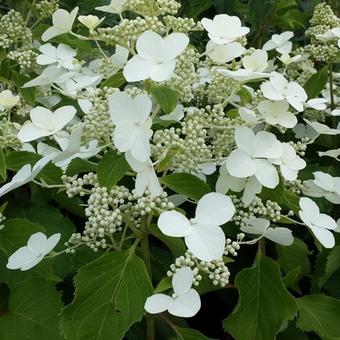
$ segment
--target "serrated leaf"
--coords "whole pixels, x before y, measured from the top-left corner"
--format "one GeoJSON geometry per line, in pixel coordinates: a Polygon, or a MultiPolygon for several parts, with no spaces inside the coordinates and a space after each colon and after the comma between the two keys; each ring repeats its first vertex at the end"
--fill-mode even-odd
{"type": "Polygon", "coordinates": [[[284,320],[289,320],[293,319],[296,309],[296,304],[293,298],[286,289],[280,277],[279,267],[276,262],[267,257],[259,256],[252,268],[242,270],[236,277],[235,284],[239,291],[240,297],[237,305],[232,314],[224,322],[225,330],[231,333],[233,337],[239,340],[273,340],[280,329],[281,325],[284,320]]]}
{"type": "Polygon", "coordinates": [[[179,96],[177,92],[164,85],[154,85],[150,87],[150,92],[161,108],[164,112],[169,114],[170,113],[176,108],[179,98],[179,96]]]}
{"type": "Polygon", "coordinates": [[[297,299],[296,300],[299,310],[299,316],[297,320],[297,327],[306,332],[315,332],[323,339],[329,339],[340,338],[339,318],[340,314],[340,300],[325,295],[320,294],[316,295],[305,296],[297,299]]]}
{"type": "Polygon", "coordinates": [[[22,282],[12,289],[9,301],[9,312],[0,317],[0,332],[2,340],[34,339],[35,340],[61,340],[65,339],[60,334],[58,322],[62,304],[60,299],[60,295],[52,284],[42,279],[33,278],[22,282]]]}
{"type": "Polygon", "coordinates": [[[160,182],[169,188],[177,193],[182,194],[192,199],[197,201],[204,195],[211,192],[209,185],[197,177],[193,175],[185,173],[174,173],[167,176],[160,178],[160,182]]]}
{"type": "Polygon", "coordinates": [[[320,70],[309,78],[306,83],[304,87],[309,99],[317,97],[325,87],[328,81],[328,67],[326,66],[320,70]]]}
{"type": "Polygon", "coordinates": [[[327,257],[327,261],[326,263],[324,275],[320,278],[320,286],[322,287],[329,279],[340,267],[340,245],[339,245],[331,249],[330,253],[327,257]]]}
{"type": "Polygon", "coordinates": [[[66,175],[69,176],[73,176],[77,174],[80,174],[90,172],[96,172],[97,168],[97,164],[84,159],[78,158],[74,158],[68,166],[66,171],[66,175]]]}
{"type": "Polygon", "coordinates": [[[97,173],[99,185],[109,188],[107,189],[109,190],[125,175],[129,168],[129,165],[125,159],[123,154],[119,155],[110,149],[103,157],[99,163],[97,173]]]}
{"type": "Polygon", "coordinates": [[[142,260],[134,254],[134,249],[106,254],[80,269],[74,280],[76,289],[74,301],[64,309],[62,316],[61,327],[63,333],[67,339],[78,340],[120,340],[132,324],[141,319],[144,313],[144,304],[147,297],[151,295],[153,290],[146,271],[145,266],[142,260]]]}

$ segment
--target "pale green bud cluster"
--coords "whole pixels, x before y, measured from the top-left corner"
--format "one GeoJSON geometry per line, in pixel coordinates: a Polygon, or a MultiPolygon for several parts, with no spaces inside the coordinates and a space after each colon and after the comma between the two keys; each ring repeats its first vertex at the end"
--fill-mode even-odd
{"type": "Polygon", "coordinates": [[[340,24],[339,23],[339,18],[337,18],[333,11],[331,7],[324,2],[315,6],[315,7],[312,18],[311,17],[310,23],[312,26],[321,25],[326,25],[330,27],[330,28],[335,27],[340,24]]]}
{"type": "Polygon", "coordinates": [[[36,60],[36,58],[38,54],[34,51],[32,49],[20,48],[20,49],[8,52],[7,56],[10,60],[14,60],[15,61],[19,64],[21,71],[31,69],[37,67],[36,60]]]}
{"type": "Polygon", "coordinates": [[[6,219],[7,218],[3,215],[4,214],[0,212],[0,230],[4,229],[5,227],[4,223],[6,219]]]}
{"type": "Polygon", "coordinates": [[[286,78],[290,81],[294,81],[298,83],[302,86],[304,86],[309,78],[318,71],[314,68],[314,63],[311,59],[307,59],[296,63],[292,63],[287,66],[286,71],[286,78]]]}
{"type": "Polygon", "coordinates": [[[299,179],[297,179],[293,181],[288,181],[284,180],[284,185],[286,189],[291,191],[298,195],[300,195],[304,186],[302,181],[299,179]]]}
{"type": "Polygon", "coordinates": [[[289,143],[295,150],[298,155],[302,157],[304,157],[308,146],[309,139],[305,137],[299,141],[295,142],[291,141],[289,143]]]}
{"type": "Polygon", "coordinates": [[[35,6],[39,14],[42,18],[47,18],[51,16],[59,7],[59,0],[40,0],[35,6]]]}
{"type": "Polygon", "coordinates": [[[172,29],[173,32],[177,32],[186,33],[186,34],[192,31],[198,31],[202,30],[202,28],[200,24],[195,22],[195,20],[191,18],[186,18],[176,17],[168,15],[163,18],[163,19],[165,23],[168,28],[172,29]]]}
{"type": "Polygon", "coordinates": [[[20,149],[21,147],[21,143],[17,137],[17,131],[16,124],[7,120],[7,118],[3,118],[0,122],[0,144],[2,148],[12,148],[16,150],[20,149]]]}

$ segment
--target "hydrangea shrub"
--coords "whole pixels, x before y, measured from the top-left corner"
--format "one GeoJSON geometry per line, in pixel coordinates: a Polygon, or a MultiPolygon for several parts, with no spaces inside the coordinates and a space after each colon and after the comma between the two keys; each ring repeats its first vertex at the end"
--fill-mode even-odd
{"type": "Polygon", "coordinates": [[[3,340],[213,339],[260,340],[285,339],[340,339],[340,221],[339,217],[340,191],[340,72],[340,20],[327,3],[317,4],[302,37],[291,30],[273,32],[269,40],[262,41],[256,30],[261,26],[255,16],[266,2],[250,1],[250,21],[227,12],[196,18],[211,6],[200,9],[193,1],[183,13],[180,2],[173,0],[115,0],[92,9],[86,16],[81,7],[65,8],[56,0],[42,0],[31,4],[24,14],[13,9],[0,15],[0,296],[0,333],[3,340]],[[213,320],[214,327],[205,326],[206,319],[213,320]]]}

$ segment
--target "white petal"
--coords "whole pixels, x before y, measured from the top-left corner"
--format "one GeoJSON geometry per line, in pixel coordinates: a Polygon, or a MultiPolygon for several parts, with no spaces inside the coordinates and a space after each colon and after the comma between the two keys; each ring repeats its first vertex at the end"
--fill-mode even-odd
{"type": "Polygon", "coordinates": [[[176,272],[173,276],[172,280],[172,284],[174,291],[175,295],[183,295],[187,293],[190,290],[193,283],[193,279],[194,277],[193,272],[190,267],[183,267],[176,271],[176,272]]]}
{"type": "Polygon", "coordinates": [[[299,205],[303,212],[310,218],[314,220],[319,216],[320,212],[319,208],[315,202],[309,198],[305,197],[301,197],[299,201],[299,205]]]}
{"type": "Polygon", "coordinates": [[[57,27],[51,26],[53,27],[50,27],[43,33],[41,37],[43,41],[47,41],[57,36],[65,33],[65,30],[62,29],[57,27]]]}
{"type": "Polygon", "coordinates": [[[189,38],[183,33],[172,33],[165,37],[164,39],[164,43],[168,50],[167,56],[167,60],[176,58],[179,55],[183,52],[188,45],[189,43],[189,38]]]}
{"type": "Polygon", "coordinates": [[[46,255],[55,248],[55,247],[60,240],[61,239],[61,235],[60,233],[56,233],[49,237],[45,243],[44,247],[41,252],[43,256],[46,255]]]}
{"type": "Polygon", "coordinates": [[[142,171],[137,173],[136,177],[135,188],[136,192],[138,196],[142,196],[143,194],[146,190],[148,186],[150,179],[150,170],[152,169],[147,168],[142,171]]]}
{"type": "Polygon", "coordinates": [[[275,228],[268,228],[268,229],[265,234],[265,237],[270,240],[284,246],[289,246],[293,244],[294,240],[294,238],[292,234],[292,231],[287,228],[283,227],[277,227],[275,228]]]}
{"type": "Polygon", "coordinates": [[[235,130],[235,141],[238,148],[244,151],[250,156],[252,156],[254,152],[255,140],[255,135],[252,129],[251,129],[247,127],[237,127],[235,130]]]}
{"type": "Polygon", "coordinates": [[[36,253],[34,254],[39,255],[41,254],[47,239],[46,235],[40,232],[38,232],[36,233],[31,235],[27,243],[27,246],[31,252],[36,253]]]}
{"type": "Polygon", "coordinates": [[[185,216],[178,212],[173,210],[174,211],[170,211],[162,212],[159,217],[157,224],[162,233],[169,236],[176,237],[183,237],[190,234],[192,230],[192,227],[189,221],[185,216]]]}
{"type": "Polygon", "coordinates": [[[138,55],[137,55],[133,57],[127,62],[127,63],[124,68],[123,73],[124,76],[128,82],[132,82],[144,80],[150,78],[150,75],[151,71],[155,65],[155,62],[153,61],[148,60],[144,59],[138,55]]]}
{"type": "Polygon", "coordinates": [[[271,222],[263,218],[254,218],[247,221],[248,225],[242,226],[241,229],[244,232],[257,235],[263,235],[269,227],[271,222]]]}
{"type": "Polygon", "coordinates": [[[248,177],[254,175],[256,170],[256,166],[254,161],[247,153],[240,149],[237,149],[233,151],[232,152],[227,159],[226,164],[228,172],[233,176],[239,178],[243,178],[248,177]]]}
{"type": "Polygon", "coordinates": [[[155,81],[158,82],[164,81],[169,79],[172,75],[175,69],[176,64],[176,60],[175,59],[171,59],[171,60],[166,61],[161,64],[155,64],[151,70],[150,71],[150,78],[155,81]]]}
{"type": "Polygon", "coordinates": [[[162,38],[159,34],[152,31],[146,31],[140,35],[137,40],[136,45],[136,49],[140,57],[144,59],[154,61],[159,60],[163,60],[164,54],[164,50],[163,45],[165,45],[162,38]]]}
{"type": "MultiPolygon", "coordinates": [[[[132,156],[136,159],[142,162],[148,160],[150,156],[151,153],[149,139],[149,135],[146,135],[145,129],[141,128],[136,128],[135,131],[135,140],[133,144],[131,145],[130,150],[132,156]]],[[[129,133],[127,129],[125,133],[129,133]]]]}
{"type": "Polygon", "coordinates": [[[314,225],[319,226],[317,227],[333,230],[337,228],[337,224],[335,220],[331,217],[326,214],[320,214],[314,221],[314,225]]]}
{"type": "Polygon", "coordinates": [[[171,297],[164,294],[155,294],[150,297],[148,297],[145,303],[144,307],[147,312],[151,314],[155,314],[163,312],[167,310],[169,306],[173,303],[173,299],[171,297]]]}
{"type": "Polygon", "coordinates": [[[256,170],[255,175],[258,181],[264,186],[268,188],[275,188],[279,183],[279,177],[276,169],[274,165],[272,165],[269,161],[262,159],[256,159],[255,162],[256,166],[256,170]]]}
{"type": "Polygon", "coordinates": [[[160,184],[157,176],[154,170],[155,169],[151,169],[151,173],[149,179],[148,188],[151,194],[151,197],[159,196],[162,194],[163,190],[160,184]]]}
{"type": "Polygon", "coordinates": [[[49,110],[43,107],[39,106],[37,106],[30,111],[30,117],[32,122],[39,128],[52,131],[54,126],[54,118],[53,113],[49,110]]]}
{"type": "Polygon", "coordinates": [[[221,225],[227,222],[231,219],[235,212],[235,208],[233,203],[231,199],[227,196],[220,193],[216,193],[212,192],[204,195],[199,201],[197,205],[196,212],[196,217],[197,223],[205,225],[221,225]]]}
{"type": "Polygon", "coordinates": [[[134,144],[136,140],[136,136],[138,132],[138,128],[136,128],[135,124],[131,123],[128,121],[124,121],[119,123],[116,127],[114,131],[113,138],[115,147],[121,152],[125,152],[131,149],[131,148],[134,144]]]}
{"type": "Polygon", "coordinates": [[[259,132],[258,132],[255,138],[254,155],[255,157],[264,158],[271,158],[275,159],[281,157],[283,153],[283,146],[281,142],[277,140],[276,136],[273,134],[269,132],[265,131],[261,131],[259,132]]]}
{"type": "Polygon", "coordinates": [[[76,109],[72,106],[68,105],[69,106],[64,106],[57,109],[54,113],[54,132],[60,131],[61,129],[73,119],[76,113],[76,109]]]}
{"type": "Polygon", "coordinates": [[[199,295],[196,290],[192,289],[189,292],[184,295],[175,298],[173,302],[168,309],[169,313],[175,316],[182,317],[191,317],[195,315],[200,310],[201,306],[200,296],[199,295]]]}
{"type": "Polygon", "coordinates": [[[225,245],[225,235],[223,231],[220,227],[209,225],[198,225],[193,226],[192,231],[189,235],[185,236],[185,242],[189,250],[199,259],[203,261],[210,261],[214,260],[219,259],[223,256],[225,245]]]}
{"type": "Polygon", "coordinates": [[[38,139],[42,137],[47,136],[50,134],[47,130],[43,129],[40,128],[33,124],[34,123],[26,122],[22,127],[18,133],[17,136],[20,141],[24,143],[25,142],[29,142],[38,139]]]}
{"type": "Polygon", "coordinates": [[[310,228],[313,233],[320,243],[326,248],[333,248],[335,244],[335,241],[333,233],[327,229],[315,227],[311,228],[310,228]]]}
{"type": "Polygon", "coordinates": [[[135,122],[136,109],[135,102],[129,95],[124,92],[116,91],[109,98],[109,106],[111,118],[114,124],[118,125],[117,124],[122,121],[129,120],[135,122]]]}
{"type": "Polygon", "coordinates": [[[283,100],[284,98],[285,97],[272,86],[271,82],[267,81],[267,82],[262,83],[260,87],[262,92],[263,92],[264,97],[265,97],[272,100],[283,100]]]}
{"type": "Polygon", "coordinates": [[[36,258],[36,254],[32,253],[27,246],[25,246],[20,248],[9,257],[8,262],[6,266],[9,269],[19,269],[28,262],[32,261],[36,258]]]}

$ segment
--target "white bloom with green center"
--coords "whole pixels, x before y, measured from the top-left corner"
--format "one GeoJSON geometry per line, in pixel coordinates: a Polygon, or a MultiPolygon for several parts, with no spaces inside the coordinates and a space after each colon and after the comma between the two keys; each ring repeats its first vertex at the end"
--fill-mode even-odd
{"type": "Polygon", "coordinates": [[[238,148],[232,151],[228,158],[227,157],[226,165],[228,172],[233,176],[239,178],[244,178],[254,176],[264,186],[270,188],[275,188],[279,183],[279,177],[276,168],[269,160],[279,158],[283,155],[283,147],[281,142],[277,140],[276,136],[269,132],[263,131],[257,132],[256,136],[252,129],[245,127],[237,127],[235,130],[235,140],[238,148]]]}
{"type": "Polygon", "coordinates": [[[243,66],[245,69],[249,69],[256,72],[261,72],[265,71],[268,66],[268,55],[266,51],[260,50],[259,49],[254,51],[251,55],[248,55],[242,58],[242,62],[243,66]]]}
{"type": "Polygon", "coordinates": [[[242,26],[242,24],[239,18],[235,16],[230,16],[226,14],[220,14],[215,16],[212,20],[204,17],[201,21],[202,26],[207,30],[209,38],[215,43],[223,45],[234,41],[244,36],[249,33],[250,29],[247,27],[242,26]]]}
{"type": "Polygon", "coordinates": [[[164,38],[155,32],[147,31],[139,36],[136,43],[136,49],[138,54],[134,56],[129,60],[124,68],[123,73],[127,81],[131,82],[151,79],[157,82],[168,80],[172,75],[176,66],[176,57],[182,53],[189,44],[189,39],[184,33],[172,33],[165,37],[164,38]]]}
{"type": "Polygon", "coordinates": [[[192,269],[189,267],[182,267],[172,276],[172,286],[175,293],[171,296],[163,294],[154,294],[146,300],[144,307],[148,313],[153,314],[161,313],[167,311],[174,316],[183,317],[193,317],[200,310],[201,306],[200,296],[195,289],[191,288],[194,280],[194,275],[192,269]]]}
{"type": "Polygon", "coordinates": [[[0,111],[2,111],[10,109],[15,106],[19,103],[20,97],[17,95],[13,95],[12,91],[10,90],[4,90],[0,92],[0,111]]]}
{"type": "Polygon", "coordinates": [[[59,9],[54,12],[52,16],[52,20],[53,26],[48,28],[42,35],[42,39],[43,41],[47,41],[59,35],[71,32],[73,24],[77,15],[79,9],[80,8],[76,7],[70,13],[63,9],[59,9]]]}
{"type": "Polygon", "coordinates": [[[115,126],[113,134],[113,141],[116,148],[121,152],[125,152],[130,151],[133,158],[141,162],[146,162],[149,158],[151,154],[149,140],[153,133],[151,128],[152,122],[150,115],[152,108],[152,100],[145,94],[140,94],[133,98],[126,94],[127,93],[117,91],[110,96],[109,101],[109,106],[111,118],[115,126]]]}
{"type": "Polygon", "coordinates": [[[330,231],[337,229],[337,224],[335,220],[331,217],[325,214],[320,213],[319,207],[317,205],[314,201],[306,197],[302,197],[299,202],[300,208],[299,215],[301,219],[310,229],[314,235],[322,245],[326,248],[333,248],[335,244],[334,234],[330,231]]]}
{"type": "Polygon", "coordinates": [[[85,16],[80,16],[78,17],[78,21],[80,22],[86,27],[90,30],[94,30],[105,18],[106,17],[101,18],[101,19],[96,16],[92,15],[89,15],[85,16]]]}
{"type": "Polygon", "coordinates": [[[40,263],[47,254],[52,251],[60,240],[62,234],[58,233],[54,234],[48,238],[42,232],[38,232],[31,235],[27,243],[27,245],[20,248],[14,253],[9,257],[6,267],[13,270],[18,269],[25,271],[30,269],[40,263]]]}
{"type": "Polygon", "coordinates": [[[29,142],[44,137],[51,136],[62,130],[74,117],[76,113],[76,109],[72,106],[68,105],[59,108],[53,112],[43,107],[39,106],[36,107],[30,111],[30,115],[31,121],[27,121],[21,128],[17,136],[20,141],[25,142],[29,142]]]}
{"type": "Polygon", "coordinates": [[[158,222],[158,226],[164,235],[175,237],[184,237],[188,249],[199,259],[203,261],[210,261],[220,259],[223,255],[225,247],[225,236],[223,231],[219,226],[231,220],[235,212],[235,208],[232,201],[229,197],[219,193],[210,193],[205,195],[198,201],[196,211],[195,218],[189,219],[182,214],[174,210],[161,213],[158,222]]]}
{"type": "Polygon", "coordinates": [[[247,221],[247,225],[241,227],[241,230],[246,233],[257,235],[260,235],[260,237],[264,237],[276,243],[280,244],[284,246],[289,246],[293,244],[294,238],[290,229],[283,227],[278,227],[274,228],[270,227],[270,221],[262,218],[255,218],[247,221]]]}

